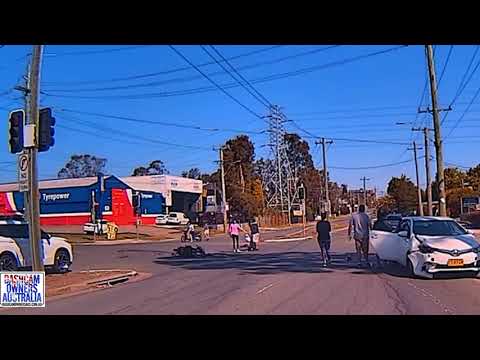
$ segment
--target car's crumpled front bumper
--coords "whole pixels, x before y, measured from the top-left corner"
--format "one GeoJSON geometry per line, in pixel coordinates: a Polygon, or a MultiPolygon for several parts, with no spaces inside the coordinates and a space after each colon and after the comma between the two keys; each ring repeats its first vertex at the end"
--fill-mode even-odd
{"type": "Polygon", "coordinates": [[[455,257],[448,254],[437,252],[426,254],[420,252],[420,251],[416,251],[409,254],[409,258],[413,265],[415,275],[430,278],[436,273],[465,272],[480,272],[480,258],[478,254],[473,252],[465,253],[455,257]],[[448,266],[448,261],[452,259],[459,259],[463,260],[463,266],[448,266]]]}

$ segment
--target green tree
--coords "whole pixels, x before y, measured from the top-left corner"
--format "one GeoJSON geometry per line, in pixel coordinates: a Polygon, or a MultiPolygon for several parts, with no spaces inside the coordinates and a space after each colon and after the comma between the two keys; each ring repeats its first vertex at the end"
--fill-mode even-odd
{"type": "Polygon", "coordinates": [[[72,155],[69,160],[66,164],[58,173],[57,178],[74,178],[91,177],[101,175],[105,173],[105,168],[107,161],[106,159],[87,154],[81,155],[72,155]]]}
{"type": "MultiPolygon", "coordinates": [[[[225,181],[227,200],[231,214],[242,214],[249,218],[262,214],[264,200],[261,179],[257,172],[258,169],[255,162],[254,146],[248,136],[241,135],[227,141],[223,152],[224,156],[225,181]]],[[[219,169],[209,176],[209,180],[216,184],[217,188],[221,190],[221,179],[219,169]]]]}
{"type": "Polygon", "coordinates": [[[476,166],[471,168],[467,171],[467,175],[466,179],[470,185],[471,186],[472,186],[475,191],[480,191],[480,163],[476,166]]]}
{"type": "Polygon", "coordinates": [[[188,170],[181,173],[182,177],[194,179],[199,180],[202,178],[202,174],[200,169],[198,168],[192,168],[188,170]]]}
{"type": "Polygon", "coordinates": [[[393,176],[390,181],[387,188],[387,194],[393,199],[395,204],[396,210],[403,213],[409,211],[416,209],[417,205],[417,192],[416,187],[412,181],[405,175],[402,174],[399,178],[393,176]]]}
{"type": "Polygon", "coordinates": [[[133,176],[140,176],[155,175],[159,175],[168,174],[169,173],[164,164],[163,161],[159,160],[154,160],[156,161],[153,161],[146,167],[141,166],[134,169],[132,175],[133,176]]]}

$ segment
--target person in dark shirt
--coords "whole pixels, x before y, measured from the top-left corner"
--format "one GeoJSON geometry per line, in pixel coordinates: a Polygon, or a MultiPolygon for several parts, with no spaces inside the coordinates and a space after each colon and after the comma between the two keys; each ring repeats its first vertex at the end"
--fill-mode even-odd
{"type": "Polygon", "coordinates": [[[330,223],[327,219],[326,221],[327,215],[325,212],[321,214],[321,220],[317,222],[316,228],[317,232],[317,238],[320,248],[324,267],[328,265],[326,264],[331,262],[331,257],[329,253],[331,242],[330,231],[331,233],[331,227],[330,223]]]}

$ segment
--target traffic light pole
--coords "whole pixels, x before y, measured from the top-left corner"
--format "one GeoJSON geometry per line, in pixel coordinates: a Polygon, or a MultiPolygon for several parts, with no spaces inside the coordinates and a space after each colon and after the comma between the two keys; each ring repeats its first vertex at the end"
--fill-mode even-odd
{"type": "MultiPolygon", "coordinates": [[[[41,237],[40,222],[39,199],[38,172],[37,163],[37,149],[38,139],[35,135],[34,146],[25,149],[27,155],[29,159],[28,164],[28,209],[29,231],[32,259],[32,271],[44,271],[43,261],[41,251],[41,237]]],[[[34,125],[36,130],[38,129],[39,117],[38,97],[39,93],[39,86],[40,70],[43,46],[34,44],[32,53],[30,69],[28,76],[27,114],[25,122],[25,125],[34,125]]]]}

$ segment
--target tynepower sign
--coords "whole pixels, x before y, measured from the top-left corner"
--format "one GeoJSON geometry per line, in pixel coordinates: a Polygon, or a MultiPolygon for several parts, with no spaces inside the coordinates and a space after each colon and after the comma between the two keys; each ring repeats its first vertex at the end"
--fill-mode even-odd
{"type": "Polygon", "coordinates": [[[43,193],[42,196],[42,200],[45,202],[53,202],[59,200],[69,200],[70,197],[70,193],[65,193],[49,194],[43,193]]]}
{"type": "Polygon", "coordinates": [[[45,273],[41,272],[10,272],[6,273],[0,273],[0,307],[45,307],[45,273]]]}

